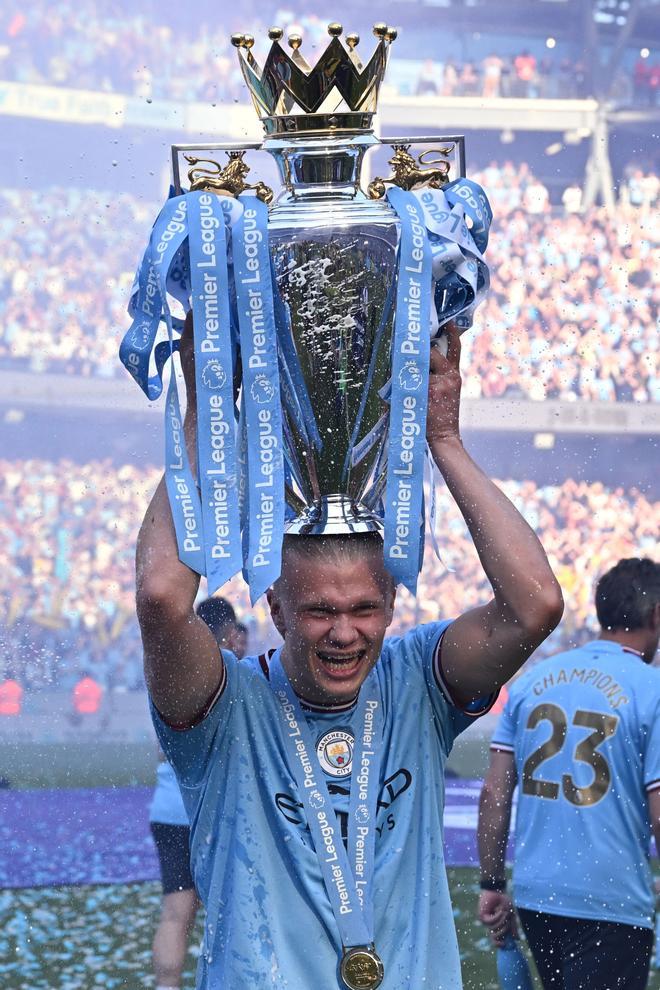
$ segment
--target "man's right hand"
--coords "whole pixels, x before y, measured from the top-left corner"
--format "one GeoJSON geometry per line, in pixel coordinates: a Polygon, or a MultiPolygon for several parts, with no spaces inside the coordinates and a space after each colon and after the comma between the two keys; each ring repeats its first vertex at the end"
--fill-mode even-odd
{"type": "Polygon", "coordinates": [[[192,311],[189,311],[186,317],[183,332],[180,341],[179,353],[186,387],[186,391],[188,402],[188,408],[195,402],[196,392],[195,369],[193,329],[192,311]]]}
{"type": "Polygon", "coordinates": [[[494,945],[498,947],[502,946],[507,935],[510,934],[515,938],[519,937],[514,907],[510,897],[505,892],[491,891],[481,891],[478,907],[478,919],[489,928],[489,933],[494,945]]]}

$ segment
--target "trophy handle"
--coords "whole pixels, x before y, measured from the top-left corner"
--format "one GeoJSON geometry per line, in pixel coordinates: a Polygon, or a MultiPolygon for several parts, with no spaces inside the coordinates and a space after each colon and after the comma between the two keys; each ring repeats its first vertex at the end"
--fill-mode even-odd
{"type": "Polygon", "coordinates": [[[367,191],[370,199],[381,199],[386,193],[386,184],[394,185],[408,191],[425,186],[438,189],[448,183],[451,164],[444,156],[450,155],[455,146],[429,149],[418,155],[417,161],[410,151],[411,144],[392,143],[393,157],[388,161],[393,173],[387,178],[375,177],[369,185],[367,191]],[[431,154],[439,156],[430,161],[426,157],[431,154]]]}
{"type": "Polygon", "coordinates": [[[215,159],[198,158],[184,153],[184,158],[191,166],[187,173],[191,191],[210,191],[236,198],[247,189],[255,190],[257,197],[268,205],[273,201],[273,190],[261,181],[251,185],[245,180],[251,168],[244,160],[245,150],[234,149],[226,151],[229,160],[223,168],[215,159]],[[210,168],[199,168],[200,164],[212,166],[210,168]]]}

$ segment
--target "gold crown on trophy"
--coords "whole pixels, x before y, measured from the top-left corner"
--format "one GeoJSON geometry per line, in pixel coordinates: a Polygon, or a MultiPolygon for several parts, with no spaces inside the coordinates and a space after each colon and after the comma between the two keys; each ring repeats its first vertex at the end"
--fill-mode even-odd
{"type": "Polygon", "coordinates": [[[272,135],[301,132],[314,133],[369,130],[376,107],[378,91],[386,70],[389,46],[398,37],[395,29],[381,23],[375,25],[372,32],[380,41],[365,67],[356,50],[360,40],[356,33],[346,35],[346,48],[340,39],[343,31],[342,25],[334,22],[327,27],[331,42],[312,68],[301,52],[302,36],[292,33],[287,40],[292,52],[288,53],[281,43],[284,32],[275,26],[267,32],[272,45],[262,70],[252,54],[254,38],[247,34],[234,34],[231,39],[238,51],[244,77],[267,134],[272,135]]]}

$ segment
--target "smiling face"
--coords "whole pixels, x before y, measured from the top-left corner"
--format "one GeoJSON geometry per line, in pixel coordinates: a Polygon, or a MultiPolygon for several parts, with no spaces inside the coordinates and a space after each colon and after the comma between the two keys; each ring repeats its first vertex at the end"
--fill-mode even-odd
{"type": "Polygon", "coordinates": [[[358,555],[342,556],[308,556],[291,549],[283,557],[282,576],[268,596],[273,621],[285,641],[282,653],[282,663],[296,693],[303,699],[317,704],[332,705],[353,699],[379,656],[386,630],[391,622],[395,595],[392,580],[385,568],[381,543],[358,555]]]}

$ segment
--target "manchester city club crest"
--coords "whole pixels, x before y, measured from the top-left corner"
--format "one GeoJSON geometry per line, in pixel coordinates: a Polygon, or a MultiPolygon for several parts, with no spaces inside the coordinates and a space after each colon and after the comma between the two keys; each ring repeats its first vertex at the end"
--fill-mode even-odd
{"type": "Polygon", "coordinates": [[[339,778],[348,776],[351,772],[354,743],[354,736],[348,729],[337,729],[328,731],[321,735],[317,742],[316,748],[317,756],[323,770],[332,777],[339,778]]]}

